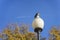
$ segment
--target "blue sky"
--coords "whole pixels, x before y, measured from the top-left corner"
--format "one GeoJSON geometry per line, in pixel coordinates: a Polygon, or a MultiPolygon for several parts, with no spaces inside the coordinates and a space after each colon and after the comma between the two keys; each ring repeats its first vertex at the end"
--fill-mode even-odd
{"type": "Polygon", "coordinates": [[[0,0],[0,31],[1,31],[5,28],[7,24],[12,23],[23,23],[21,22],[28,24],[30,24],[30,31],[34,32],[33,31],[32,25],[31,25],[34,18],[34,15],[37,13],[35,12],[40,12],[40,17],[44,20],[45,24],[43,32],[41,33],[42,37],[48,37],[49,36],[48,33],[50,28],[53,28],[50,26],[56,25],[54,26],[59,26],[60,24],[60,0],[0,0]]]}

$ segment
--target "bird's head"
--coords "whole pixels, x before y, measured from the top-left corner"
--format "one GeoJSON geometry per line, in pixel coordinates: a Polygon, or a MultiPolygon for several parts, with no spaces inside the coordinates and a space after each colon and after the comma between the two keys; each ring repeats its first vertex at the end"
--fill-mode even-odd
{"type": "Polygon", "coordinates": [[[34,17],[35,18],[39,17],[41,15],[38,13],[36,13],[34,17]]]}

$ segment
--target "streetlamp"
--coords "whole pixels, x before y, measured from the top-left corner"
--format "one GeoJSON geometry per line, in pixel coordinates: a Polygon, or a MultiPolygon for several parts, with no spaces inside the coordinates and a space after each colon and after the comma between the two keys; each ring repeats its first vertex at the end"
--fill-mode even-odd
{"type": "Polygon", "coordinates": [[[37,39],[40,40],[40,36],[39,33],[40,35],[40,31],[41,33],[44,27],[44,23],[43,19],[40,19],[42,18],[38,16],[40,16],[39,13],[35,13],[37,14],[34,16],[34,19],[32,25],[34,29],[34,32],[38,33],[37,34],[37,39]]]}

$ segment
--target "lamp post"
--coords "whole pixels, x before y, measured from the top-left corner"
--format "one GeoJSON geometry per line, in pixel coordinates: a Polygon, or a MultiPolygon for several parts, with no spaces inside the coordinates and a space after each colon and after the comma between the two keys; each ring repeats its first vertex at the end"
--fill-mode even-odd
{"type": "Polygon", "coordinates": [[[37,14],[34,16],[34,19],[32,23],[33,29],[34,27],[34,32],[38,33],[37,34],[37,39],[40,40],[40,31],[41,33],[44,27],[44,22],[42,18],[40,17],[39,13],[35,13],[37,14]]]}

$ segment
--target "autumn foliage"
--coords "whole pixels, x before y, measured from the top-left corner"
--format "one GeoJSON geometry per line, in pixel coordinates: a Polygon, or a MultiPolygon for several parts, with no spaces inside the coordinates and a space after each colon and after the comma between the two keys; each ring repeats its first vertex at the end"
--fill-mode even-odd
{"type": "Polygon", "coordinates": [[[0,32],[0,38],[2,38],[2,40],[37,40],[36,35],[35,33],[29,32],[28,31],[28,26],[24,24],[19,26],[16,24],[12,24],[8,25],[6,29],[5,28],[1,34],[0,32]]]}
{"type": "MultiPolygon", "coordinates": [[[[32,32],[27,31],[29,30],[29,26],[25,24],[17,25],[19,24],[11,24],[7,25],[7,26],[0,34],[0,38],[3,40],[37,40],[37,34],[33,32],[32,32]]],[[[59,29],[54,26],[55,27],[51,27],[53,28],[49,31],[49,33],[50,34],[48,40],[60,40],[60,29],[59,29]]],[[[42,40],[46,40],[45,36],[44,38],[39,38],[42,40]]]]}
{"type": "Polygon", "coordinates": [[[50,31],[50,35],[49,40],[60,40],[60,29],[55,27],[54,25],[53,27],[50,31]]]}

